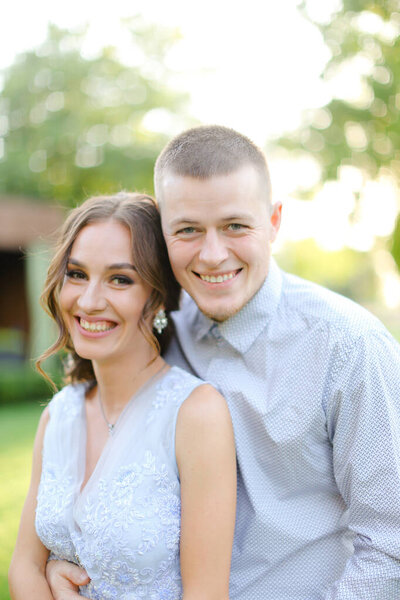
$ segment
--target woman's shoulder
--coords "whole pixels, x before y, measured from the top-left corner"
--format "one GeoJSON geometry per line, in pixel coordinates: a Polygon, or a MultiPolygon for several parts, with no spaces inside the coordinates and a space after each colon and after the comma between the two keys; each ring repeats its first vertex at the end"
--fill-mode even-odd
{"type": "Polygon", "coordinates": [[[195,388],[182,404],[179,412],[176,429],[176,455],[179,472],[193,460],[203,465],[220,464],[227,464],[235,454],[235,446],[232,420],[226,400],[214,387],[207,383],[195,388]]]}
{"type": "Polygon", "coordinates": [[[200,385],[194,388],[183,403],[180,412],[180,420],[187,425],[191,423],[194,427],[209,426],[231,423],[231,419],[229,409],[226,401],[219,391],[210,384],[200,380],[200,385]]]}

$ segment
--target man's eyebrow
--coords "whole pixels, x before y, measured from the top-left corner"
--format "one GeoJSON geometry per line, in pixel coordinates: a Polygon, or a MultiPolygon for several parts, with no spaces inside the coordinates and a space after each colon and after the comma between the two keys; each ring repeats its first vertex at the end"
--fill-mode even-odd
{"type": "Polygon", "coordinates": [[[224,217],[220,220],[225,221],[235,221],[248,220],[253,218],[252,214],[248,213],[244,213],[240,214],[235,214],[224,217]]]}
{"type": "Polygon", "coordinates": [[[177,218],[172,220],[170,224],[173,227],[179,224],[187,224],[191,225],[198,224],[198,221],[197,221],[183,217],[179,217],[177,218]]]}
{"type": "MultiPolygon", "coordinates": [[[[130,263],[124,262],[120,262],[122,263],[115,263],[105,266],[109,270],[128,269],[132,270],[137,271],[136,267],[130,263]]],[[[73,258],[69,258],[67,263],[72,264],[86,269],[85,264],[73,258]]]]}
{"type": "MultiPolygon", "coordinates": [[[[231,221],[235,221],[250,220],[254,217],[249,213],[243,213],[241,214],[235,214],[220,218],[222,222],[231,221]]],[[[175,227],[175,226],[183,224],[192,225],[198,225],[199,221],[183,217],[179,217],[172,220],[170,224],[171,227],[175,227]]]]}

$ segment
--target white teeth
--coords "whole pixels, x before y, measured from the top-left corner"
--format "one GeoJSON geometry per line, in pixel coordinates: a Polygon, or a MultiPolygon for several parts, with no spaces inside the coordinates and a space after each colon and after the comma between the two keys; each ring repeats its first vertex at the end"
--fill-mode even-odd
{"type": "Polygon", "coordinates": [[[110,330],[114,328],[114,325],[110,325],[109,323],[105,321],[93,322],[89,322],[84,319],[80,318],[80,324],[82,328],[88,331],[95,332],[110,330]]]}
{"type": "Polygon", "coordinates": [[[230,272],[232,273],[221,275],[216,276],[212,276],[204,275],[200,274],[200,278],[205,281],[213,283],[221,283],[227,280],[231,279],[235,276],[236,272],[230,272]]]}

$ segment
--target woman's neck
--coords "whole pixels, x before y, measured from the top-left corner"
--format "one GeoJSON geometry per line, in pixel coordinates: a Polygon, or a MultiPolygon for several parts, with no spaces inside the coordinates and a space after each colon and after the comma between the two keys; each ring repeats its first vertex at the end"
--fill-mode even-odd
{"type": "Polygon", "coordinates": [[[165,364],[164,360],[152,350],[140,356],[136,354],[124,360],[122,359],[118,360],[116,364],[100,364],[93,362],[93,367],[97,382],[97,391],[101,398],[101,402],[106,412],[109,421],[114,422],[132,396],[153,376],[162,369],[165,364]]]}

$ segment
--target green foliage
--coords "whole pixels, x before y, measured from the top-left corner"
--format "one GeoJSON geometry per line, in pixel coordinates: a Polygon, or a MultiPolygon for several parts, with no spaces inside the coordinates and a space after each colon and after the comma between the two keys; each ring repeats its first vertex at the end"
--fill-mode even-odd
{"type": "MultiPolygon", "coordinates": [[[[18,364],[0,365],[0,405],[13,404],[24,402],[28,399],[37,400],[46,400],[52,396],[53,391],[49,383],[40,375],[36,372],[31,364],[27,363],[18,364]]],[[[60,377],[55,376],[56,382],[59,383],[60,377]]]]}
{"type": "Polygon", "coordinates": [[[0,482],[0,599],[9,600],[7,577],[7,572],[15,542],[22,508],[29,484],[33,440],[40,414],[43,408],[38,402],[25,403],[14,406],[0,406],[0,471],[2,475],[0,482]]]}
{"type": "Polygon", "coordinates": [[[393,236],[392,246],[391,251],[398,268],[399,268],[400,271],[400,219],[398,219],[395,230],[393,236]]]}
{"type": "MultiPolygon", "coordinates": [[[[353,64],[357,64],[355,77],[360,76],[363,92],[359,98],[345,100],[334,96],[325,107],[308,112],[301,128],[293,134],[278,140],[278,144],[290,150],[309,152],[318,162],[321,169],[320,185],[324,181],[338,178],[338,170],[343,164],[358,168],[364,179],[373,179],[383,170],[400,183],[400,95],[398,91],[398,83],[400,79],[400,0],[378,0],[374,1],[354,0],[343,0],[342,7],[327,24],[316,23],[331,53],[331,58],[324,69],[323,78],[328,81],[353,64]]],[[[400,225],[394,232],[393,253],[399,267],[400,225]]],[[[302,3],[301,9],[307,17],[307,0],[302,3]]],[[[310,189],[304,195],[310,197],[310,189]]],[[[377,210],[379,201],[377,197],[377,210]]]]}
{"type": "Polygon", "coordinates": [[[137,66],[131,68],[121,63],[114,48],[104,48],[100,56],[93,58],[85,58],[82,51],[86,32],[72,33],[50,25],[46,42],[35,51],[22,54],[5,73],[4,84],[0,97],[0,154],[2,143],[4,154],[0,161],[0,193],[16,193],[58,202],[68,206],[91,194],[108,193],[121,189],[151,191],[154,160],[167,138],[163,135],[148,131],[143,124],[143,119],[151,110],[162,109],[170,113],[183,113],[187,97],[171,90],[167,85],[168,71],[163,62],[166,52],[177,39],[177,32],[145,25],[139,18],[126,22],[132,35],[132,60],[137,66]]]}
{"type": "Polygon", "coordinates": [[[284,248],[279,255],[279,263],[285,270],[295,273],[304,278],[315,282],[361,303],[368,303],[374,299],[374,292],[376,285],[376,275],[368,256],[347,248],[333,252],[323,251],[312,238],[290,244],[285,244],[284,248]]]}

